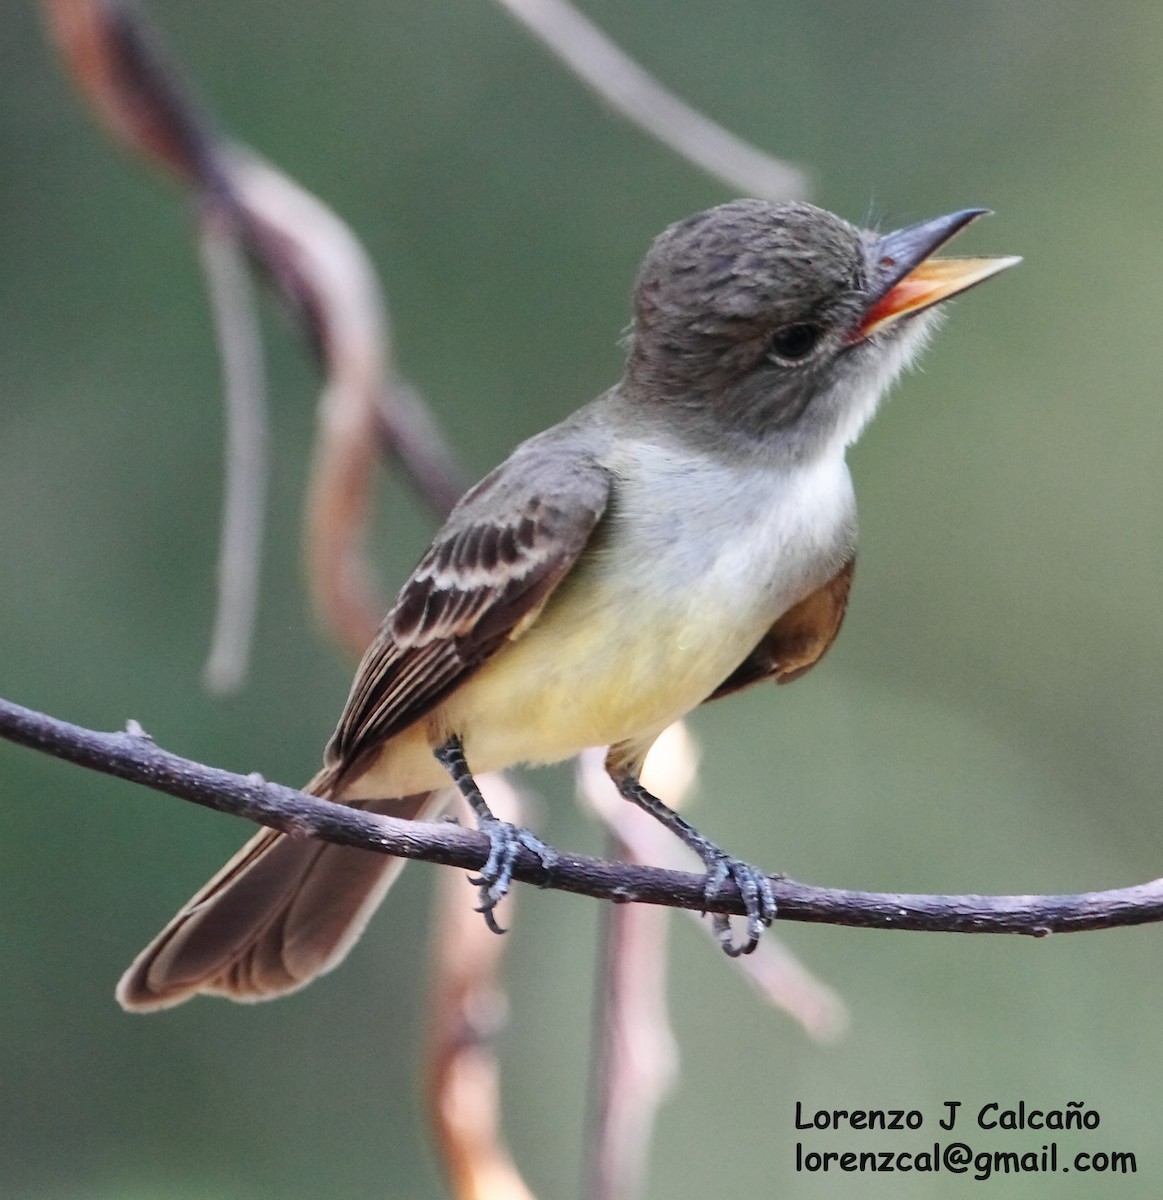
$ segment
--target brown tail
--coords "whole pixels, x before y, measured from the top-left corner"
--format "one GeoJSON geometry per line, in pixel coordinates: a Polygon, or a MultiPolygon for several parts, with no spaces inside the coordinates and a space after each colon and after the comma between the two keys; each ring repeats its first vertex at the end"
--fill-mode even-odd
{"type": "MultiPolygon", "coordinates": [[[[257,834],[193,897],[137,957],[118,983],[115,997],[127,1011],[146,1012],[174,1006],[200,993],[223,996],[238,1002],[257,1002],[293,992],[341,963],[404,865],[403,859],[264,830],[257,834]]],[[[381,814],[418,820],[438,806],[440,793],[427,793],[390,800],[352,802],[354,806],[381,814]]],[[[315,792],[322,774],[306,789],[315,792]]]]}

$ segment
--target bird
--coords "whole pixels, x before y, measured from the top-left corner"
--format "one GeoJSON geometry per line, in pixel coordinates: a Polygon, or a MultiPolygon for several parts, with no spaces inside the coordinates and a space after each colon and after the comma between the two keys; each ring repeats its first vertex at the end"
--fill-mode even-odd
{"type": "MultiPolygon", "coordinates": [[[[567,760],[590,747],[609,747],[605,767],[622,795],[660,820],[703,859],[708,904],[729,879],[738,885],[747,910],[747,936],[737,944],[727,916],[713,916],[722,947],[731,955],[750,952],[777,913],[770,879],[762,870],[723,851],[641,786],[639,774],[650,746],[665,728],[695,708],[763,681],[790,682],[809,670],[831,645],[845,616],[856,551],[855,499],[845,457],[891,385],[929,340],[941,303],[1020,261],[1017,257],[943,258],[935,251],[987,210],[973,207],[881,234],[806,203],[740,199],[680,219],[655,237],[637,273],[623,376],[600,397],[522,444],[460,499],[405,584],[358,667],[349,697],[309,793],[377,813],[420,820],[437,812],[456,785],[489,838],[490,855],[476,882],[489,926],[522,846],[552,864],[555,852],[529,832],[496,819],[474,783],[477,773],[567,760]]],[[[182,909],[134,961],[118,983],[116,998],[130,1012],[167,1008],[201,993],[248,1003],[290,993],[340,964],[402,867],[402,859],[259,831],[182,909]]]]}

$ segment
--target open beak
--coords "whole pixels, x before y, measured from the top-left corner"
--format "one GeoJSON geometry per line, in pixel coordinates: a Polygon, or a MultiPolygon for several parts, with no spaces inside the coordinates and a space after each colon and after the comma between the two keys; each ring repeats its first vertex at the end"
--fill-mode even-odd
{"type": "Polygon", "coordinates": [[[852,343],[862,341],[904,317],[916,314],[971,287],[1021,261],[1020,257],[934,258],[933,253],[975,219],[990,212],[985,209],[967,209],[892,232],[876,240],[870,248],[870,257],[880,275],[873,286],[873,297],[860,323],[849,339],[852,343]]]}

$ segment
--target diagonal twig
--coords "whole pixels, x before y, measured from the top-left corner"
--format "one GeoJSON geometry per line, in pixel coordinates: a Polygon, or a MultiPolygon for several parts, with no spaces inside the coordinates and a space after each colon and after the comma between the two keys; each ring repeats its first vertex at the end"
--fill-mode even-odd
{"type": "Polygon", "coordinates": [[[210,191],[225,189],[209,124],[135,9],[125,0],[41,0],[49,30],[75,82],[107,129],[128,148],[188,184],[196,184],[210,191]]]}
{"type": "Polygon", "coordinates": [[[807,174],[737,137],[671,93],[567,0],[496,0],[584,82],[618,112],[690,162],[740,193],[773,200],[803,198],[809,190],[807,174]]]}

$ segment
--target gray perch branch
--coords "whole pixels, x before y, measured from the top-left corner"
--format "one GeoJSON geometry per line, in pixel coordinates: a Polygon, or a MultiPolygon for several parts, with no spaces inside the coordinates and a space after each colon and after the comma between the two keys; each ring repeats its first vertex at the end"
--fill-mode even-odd
{"type": "MultiPolygon", "coordinates": [[[[125,732],[102,733],[77,726],[0,699],[0,737],[87,768],[115,776],[300,837],[308,837],[478,871],[488,855],[485,836],[448,823],[420,823],[377,816],[313,797],[254,775],[244,776],[190,761],[160,748],[133,721],[125,732]]],[[[1017,933],[1037,936],[1163,921],[1163,879],[1127,888],[1080,894],[996,896],[871,893],[810,886],[779,877],[773,882],[782,919],[863,927],[973,933],[1017,933]]],[[[514,877],[522,882],[620,902],[638,902],[698,910],[704,907],[701,875],[564,854],[552,870],[546,870],[534,854],[523,850],[514,877]]],[[[737,888],[730,884],[712,908],[741,915],[744,910],[737,888]]]]}

